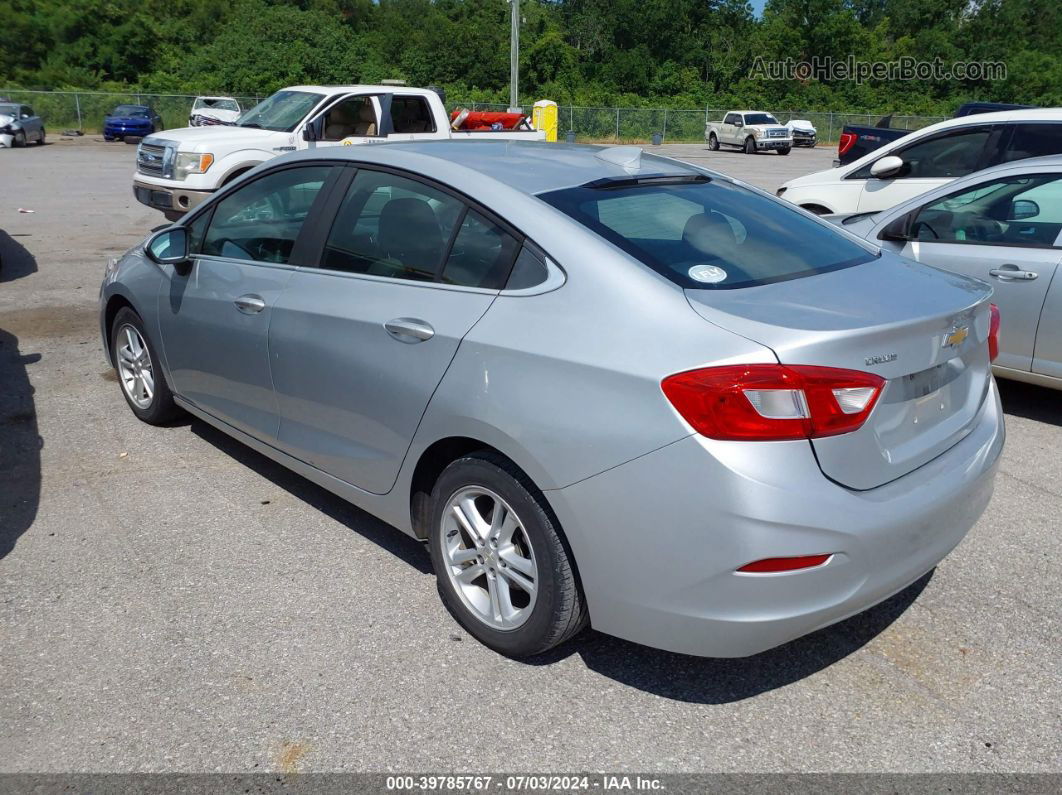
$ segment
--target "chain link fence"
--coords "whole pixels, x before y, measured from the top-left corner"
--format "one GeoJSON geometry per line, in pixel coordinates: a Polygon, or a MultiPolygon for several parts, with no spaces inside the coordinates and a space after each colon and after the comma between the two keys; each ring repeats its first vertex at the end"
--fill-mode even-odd
{"type": "MultiPolygon", "coordinates": [[[[648,143],[656,133],[665,142],[699,142],[704,140],[705,123],[720,120],[730,109],[683,109],[592,107],[559,105],[559,138],[564,139],[570,130],[580,142],[605,142],[648,143]]],[[[43,119],[49,130],[76,129],[86,133],[97,133],[102,129],[103,117],[118,104],[148,105],[161,115],[166,128],[186,127],[195,95],[132,93],[37,91],[0,88],[0,97],[30,105],[43,119]]],[[[882,114],[781,110],[772,112],[781,124],[795,118],[808,120],[817,128],[819,142],[835,143],[844,125],[849,124],[874,126],[882,114]]],[[[944,120],[944,116],[895,116],[891,120],[891,127],[913,130],[944,120]]],[[[465,107],[475,110],[507,110],[507,104],[448,101],[449,108],[465,107]]],[[[241,108],[248,109],[265,97],[259,96],[236,96],[241,108]]]]}

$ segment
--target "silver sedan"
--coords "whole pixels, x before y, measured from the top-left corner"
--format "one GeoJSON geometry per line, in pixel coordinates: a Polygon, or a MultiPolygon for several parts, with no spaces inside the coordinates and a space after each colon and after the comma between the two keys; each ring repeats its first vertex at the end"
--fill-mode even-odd
{"type": "Polygon", "coordinates": [[[830,220],[894,253],[990,283],[1002,317],[999,356],[993,367],[997,375],[1062,390],[1062,276],[1058,275],[1062,258],[1062,156],[1056,155],[1007,163],[969,175],[883,212],[827,216],[830,220]]]}
{"type": "Polygon", "coordinates": [[[472,635],[499,652],[517,657],[541,653],[591,625],[606,633],[678,652],[718,656],[752,655],[864,610],[920,578],[958,544],[988,504],[1005,431],[990,367],[998,328],[987,285],[904,260],[731,178],[633,148],[479,141],[311,149],[269,161],[109,266],[100,295],[100,329],[126,401],[137,418],[159,425],[186,411],[428,544],[445,606],[472,635]]]}

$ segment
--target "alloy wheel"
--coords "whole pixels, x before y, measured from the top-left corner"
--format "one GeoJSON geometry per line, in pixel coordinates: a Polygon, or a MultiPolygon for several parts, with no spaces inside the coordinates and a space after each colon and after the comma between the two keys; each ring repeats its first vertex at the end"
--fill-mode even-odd
{"type": "Polygon", "coordinates": [[[539,582],[537,561],[523,524],[511,506],[497,494],[483,487],[471,486],[459,490],[450,497],[442,514],[441,552],[450,581],[467,610],[480,621],[493,629],[503,631],[516,629],[528,620],[535,605],[539,582]]]}
{"type": "Polygon", "coordinates": [[[134,326],[125,323],[118,331],[116,344],[119,375],[123,390],[131,402],[140,409],[148,409],[154,399],[155,383],[152,361],[145,340],[134,326]]]}

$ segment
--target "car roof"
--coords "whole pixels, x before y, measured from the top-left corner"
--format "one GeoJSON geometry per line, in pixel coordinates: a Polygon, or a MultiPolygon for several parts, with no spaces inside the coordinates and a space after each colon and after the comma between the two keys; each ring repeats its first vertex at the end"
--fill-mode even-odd
{"type": "Polygon", "coordinates": [[[429,177],[445,178],[455,167],[479,179],[490,178],[529,195],[580,185],[604,178],[627,178],[640,175],[687,176],[707,173],[722,179],[728,178],[678,160],[642,152],[638,147],[614,147],[529,141],[472,139],[468,140],[401,142],[383,144],[314,148],[286,155],[284,159],[325,159],[341,161],[358,161],[407,169],[429,177]],[[640,156],[639,167],[632,169],[598,156],[603,154],[621,162],[636,153],[640,156]]]}
{"type": "Polygon", "coordinates": [[[355,85],[304,85],[290,86],[280,89],[286,91],[298,91],[320,93],[331,95],[342,93],[396,93],[429,96],[437,93],[431,89],[418,88],[396,85],[386,85],[359,84],[355,85]]]}

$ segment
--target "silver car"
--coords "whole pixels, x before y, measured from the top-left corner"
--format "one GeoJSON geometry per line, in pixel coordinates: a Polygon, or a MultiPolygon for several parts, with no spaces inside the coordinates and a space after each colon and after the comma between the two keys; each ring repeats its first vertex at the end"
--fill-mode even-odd
{"type": "Polygon", "coordinates": [[[37,115],[30,106],[11,102],[0,102],[0,147],[25,147],[31,140],[39,145],[45,144],[46,132],[42,119],[37,115]]]}
{"type": "Polygon", "coordinates": [[[187,411],[427,544],[446,607],[473,636],[506,656],[536,655],[592,625],[600,631],[672,651],[715,656],[749,656],[860,612],[920,578],[960,542],[988,504],[1005,433],[989,360],[996,328],[987,285],[897,257],[731,178],[633,148],[477,141],[309,149],[265,163],[109,266],[101,291],[100,328],[128,405],[146,423],[164,423],[187,411]]]}
{"type": "Polygon", "coordinates": [[[999,357],[993,366],[997,375],[1062,390],[1062,276],[1058,275],[1062,258],[1062,155],[1051,156],[1007,163],[972,174],[882,212],[827,216],[829,220],[900,255],[991,283],[1002,318],[999,357]]]}

